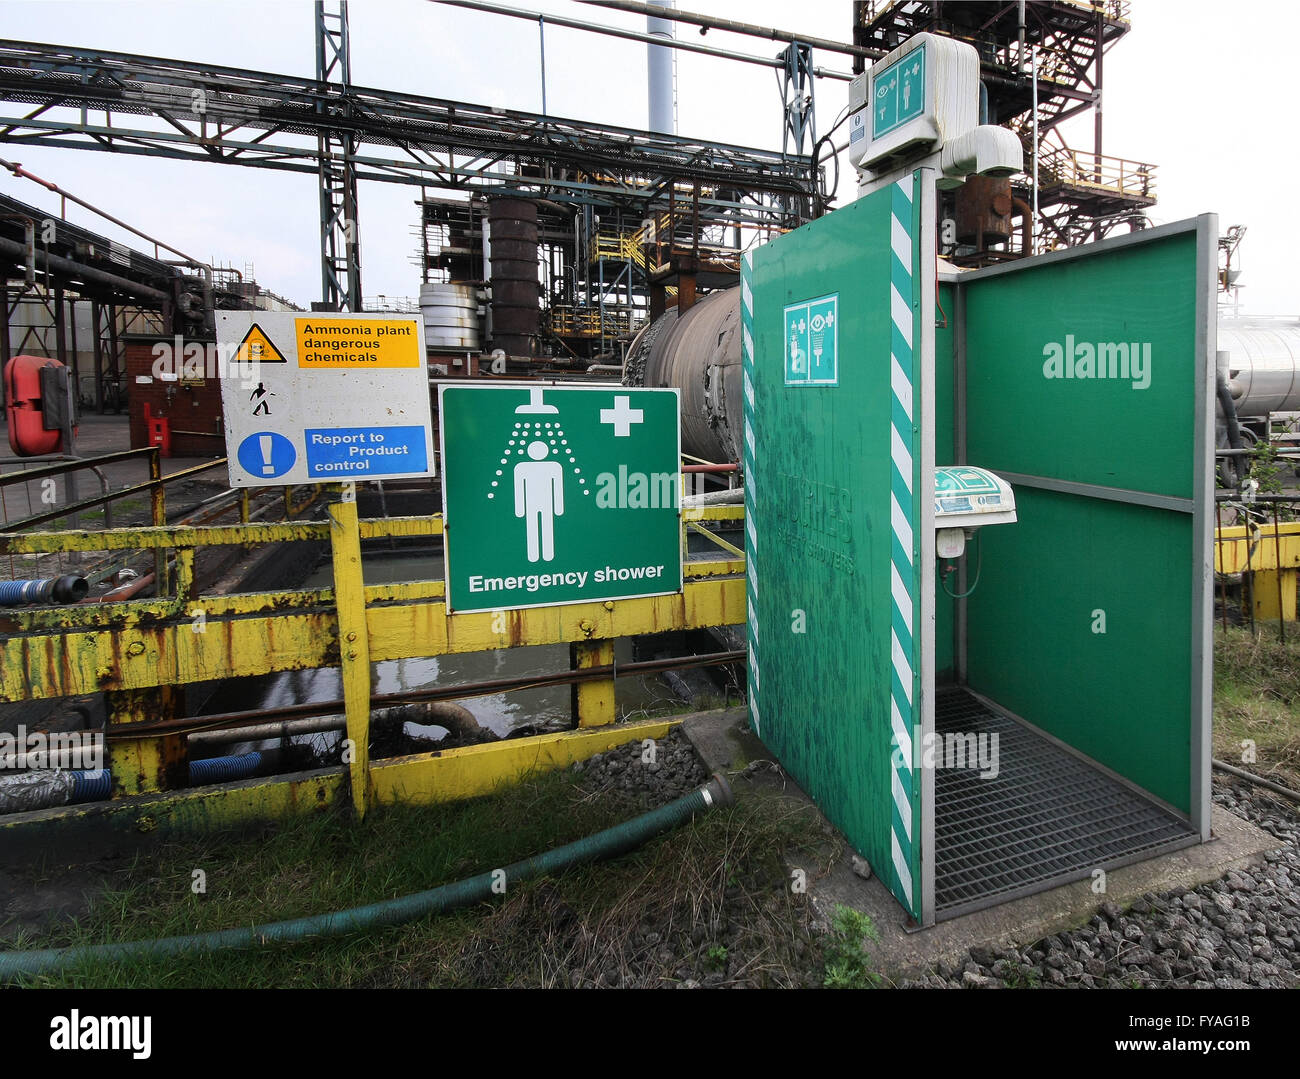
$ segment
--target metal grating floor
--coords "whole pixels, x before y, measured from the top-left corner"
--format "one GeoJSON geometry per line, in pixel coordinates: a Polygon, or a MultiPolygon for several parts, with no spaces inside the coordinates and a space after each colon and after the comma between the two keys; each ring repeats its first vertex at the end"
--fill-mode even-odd
{"type": "Polygon", "coordinates": [[[998,776],[981,780],[978,768],[935,767],[936,829],[935,918],[945,919],[1074,880],[1085,879],[1098,867],[1110,869],[1195,843],[1199,837],[1186,822],[1033,731],[988,706],[961,687],[940,690],[936,698],[936,765],[944,733],[998,733],[998,776]]]}

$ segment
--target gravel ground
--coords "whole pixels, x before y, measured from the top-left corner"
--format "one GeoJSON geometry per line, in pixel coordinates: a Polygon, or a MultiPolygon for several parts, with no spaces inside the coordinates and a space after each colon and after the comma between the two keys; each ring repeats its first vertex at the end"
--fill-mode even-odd
{"type": "MultiPolygon", "coordinates": [[[[1222,988],[1284,988],[1300,986],[1300,809],[1246,784],[1215,776],[1214,802],[1277,837],[1281,846],[1256,865],[1189,891],[1144,895],[1125,911],[1108,901],[1084,927],[1049,937],[1024,948],[974,948],[957,962],[944,963],[924,977],[902,981],[901,988],[1122,988],[1145,987],[1222,988]]],[[[685,737],[677,730],[656,744],[654,760],[646,763],[641,742],[621,747],[573,766],[585,788],[625,797],[631,809],[644,810],[667,803],[705,782],[708,776],[685,737]]],[[[746,979],[733,977],[734,964],[708,963],[700,948],[712,940],[733,942],[735,926],[727,926],[723,923],[696,928],[691,941],[664,940],[651,926],[644,926],[636,941],[645,951],[658,952],[657,977],[641,978],[626,969],[592,979],[590,971],[574,971],[569,984],[659,985],[674,981],[681,987],[746,984],[746,979]]],[[[816,985],[815,964],[810,962],[793,984],[816,985]]],[[[808,937],[808,961],[814,957],[813,938],[808,937]]]]}
{"type": "Polygon", "coordinates": [[[709,777],[690,743],[680,731],[674,729],[663,739],[656,741],[652,760],[641,742],[634,742],[573,764],[573,772],[583,773],[582,785],[593,792],[612,792],[622,797],[637,809],[646,810],[659,807],[688,793],[706,782],[709,777]]]}
{"type": "Polygon", "coordinates": [[[1300,814],[1295,808],[1237,780],[1226,784],[1216,775],[1213,801],[1277,837],[1283,845],[1255,866],[1189,891],[1144,895],[1126,911],[1109,902],[1083,928],[1049,937],[1023,949],[973,949],[959,963],[944,963],[926,977],[902,983],[908,988],[1101,987],[1283,988],[1300,986],[1300,814]]]}

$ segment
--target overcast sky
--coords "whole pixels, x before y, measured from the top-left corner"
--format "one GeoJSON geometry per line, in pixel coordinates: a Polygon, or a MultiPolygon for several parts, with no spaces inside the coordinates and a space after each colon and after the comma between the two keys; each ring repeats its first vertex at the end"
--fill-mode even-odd
{"type": "MultiPolygon", "coordinates": [[[[1242,249],[1244,309],[1255,314],[1300,315],[1284,223],[1293,204],[1294,42],[1300,38],[1300,6],[1268,0],[1241,0],[1228,7],[1203,0],[1132,0],[1132,32],[1106,55],[1104,152],[1155,164],[1160,202],[1150,215],[1157,224],[1209,212],[1250,229],[1242,249]]],[[[252,264],[262,285],[304,305],[319,297],[318,210],[314,176],[71,150],[0,144],[0,153],[195,256],[242,268],[252,264]]],[[[0,33],[6,37],[153,55],[310,77],[315,73],[311,0],[173,0],[167,3],[126,0],[0,0],[0,33]]],[[[414,0],[353,0],[350,6],[354,83],[531,111],[542,109],[537,24],[414,0]]],[[[549,25],[546,30],[547,106],[554,114],[639,128],[646,125],[645,46],[549,25]]],[[[679,131],[686,135],[772,149],[780,147],[781,115],[776,75],[767,69],[678,52],[679,131]]],[[[365,182],[358,197],[365,295],[416,296],[416,187],[365,182]]],[[[680,0],[681,7],[839,40],[850,39],[850,1],[680,0]]],[[[519,0],[518,6],[644,30],[644,18],[560,0],[519,0]]],[[[818,131],[824,131],[847,103],[847,84],[820,79],[817,86],[818,131]]],[[[678,34],[730,49],[774,56],[778,44],[711,31],[705,39],[683,23],[678,34]]],[[[0,191],[54,211],[58,200],[30,182],[2,174],[0,191]]],[[[68,216],[87,226],[131,241],[75,206],[68,216]]],[[[817,65],[848,71],[849,57],[817,52],[817,65]]],[[[1071,130],[1071,143],[1091,149],[1091,123],[1071,130]]],[[[840,186],[840,203],[852,199],[855,185],[847,172],[840,186]]]]}

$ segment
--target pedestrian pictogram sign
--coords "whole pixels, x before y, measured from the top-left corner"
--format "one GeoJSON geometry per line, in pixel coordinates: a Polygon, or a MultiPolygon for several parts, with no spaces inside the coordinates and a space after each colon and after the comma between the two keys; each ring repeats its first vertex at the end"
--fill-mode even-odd
{"type": "Polygon", "coordinates": [[[423,328],[419,317],[385,315],[228,312],[218,315],[218,344],[234,353],[221,383],[231,486],[249,486],[345,480],[389,479],[430,476],[434,469],[430,397],[424,355],[423,328]]]}
{"type": "Polygon", "coordinates": [[[450,611],[497,610],[666,594],[681,591],[680,462],[679,402],[676,389],[532,385],[442,385],[440,394],[447,598],[450,611]]]}

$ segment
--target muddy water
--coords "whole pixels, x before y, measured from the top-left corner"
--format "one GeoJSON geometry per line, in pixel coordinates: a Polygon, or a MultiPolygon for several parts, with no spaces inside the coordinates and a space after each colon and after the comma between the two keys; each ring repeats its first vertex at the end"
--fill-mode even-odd
{"type": "MultiPolygon", "coordinates": [[[[561,671],[569,669],[569,645],[547,645],[486,652],[378,662],[372,665],[373,692],[380,694],[561,671]]],[[[565,726],[571,714],[571,687],[564,685],[511,691],[461,700],[481,724],[502,735],[523,724],[565,726]]],[[[341,699],[341,677],[338,668],[276,673],[240,683],[243,708],[274,708],[299,703],[341,699]]],[[[365,557],[364,576],[367,584],[442,578],[441,555],[402,555],[365,557]]],[[[616,684],[616,703],[621,715],[634,714],[677,702],[666,685],[656,677],[619,679],[616,684]]],[[[299,585],[306,589],[331,586],[331,569],[327,563],[299,585]]],[[[407,724],[407,733],[417,736],[442,737],[444,729],[407,724]]],[[[615,648],[617,663],[632,661],[631,641],[619,640],[615,648]]]]}

